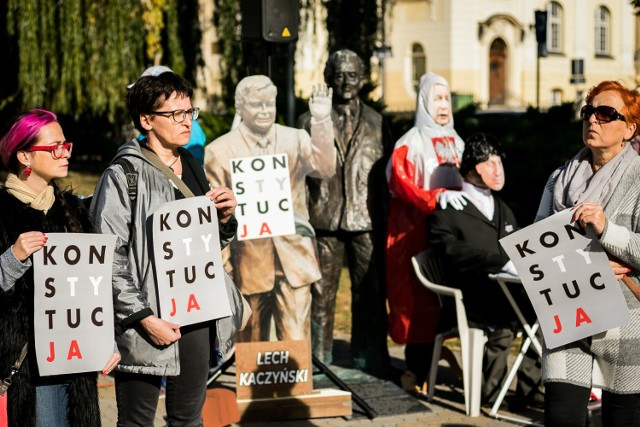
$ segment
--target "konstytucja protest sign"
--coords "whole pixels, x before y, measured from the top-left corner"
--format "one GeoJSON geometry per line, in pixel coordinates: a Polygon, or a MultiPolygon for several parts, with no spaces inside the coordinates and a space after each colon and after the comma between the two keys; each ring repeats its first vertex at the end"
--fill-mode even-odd
{"type": "Polygon", "coordinates": [[[237,199],[238,205],[235,214],[238,221],[238,240],[247,240],[295,234],[295,228],[288,159],[286,154],[260,156],[231,159],[231,175],[234,193],[237,199]]]}
{"type": "Polygon", "coordinates": [[[592,227],[582,228],[571,222],[573,211],[565,210],[501,239],[500,242],[514,264],[535,310],[548,348],[553,348],[621,326],[630,320],[629,312],[623,295],[603,249],[592,227]]]}
{"type": "Polygon", "coordinates": [[[182,326],[224,317],[231,315],[230,305],[225,286],[225,280],[222,264],[217,211],[212,201],[207,196],[199,196],[166,203],[159,207],[152,215],[153,228],[153,254],[157,288],[159,317],[182,326]]]}
{"type": "Polygon", "coordinates": [[[44,376],[102,370],[114,352],[114,326],[112,288],[112,265],[116,236],[110,235],[70,233],[47,233],[48,240],[43,249],[33,254],[34,278],[34,319],[35,351],[40,375],[44,376]]]}

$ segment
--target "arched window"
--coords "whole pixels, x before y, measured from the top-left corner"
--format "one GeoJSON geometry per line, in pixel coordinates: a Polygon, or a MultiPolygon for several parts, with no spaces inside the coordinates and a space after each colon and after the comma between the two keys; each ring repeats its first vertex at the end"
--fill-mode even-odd
{"type": "Polygon", "coordinates": [[[548,12],[547,33],[547,48],[548,52],[559,53],[563,51],[563,40],[562,36],[563,28],[563,13],[562,6],[557,2],[553,1],[549,3],[547,11],[548,12]]]}
{"type": "Polygon", "coordinates": [[[507,94],[506,79],[508,55],[508,51],[507,46],[504,40],[500,38],[496,38],[490,45],[489,56],[489,105],[504,105],[507,101],[507,94]]]}
{"type": "Polygon", "coordinates": [[[610,55],[610,13],[606,7],[601,6],[596,9],[595,22],[595,55],[610,55]]]}
{"type": "Polygon", "coordinates": [[[412,46],[412,80],[413,88],[417,90],[421,76],[426,73],[426,55],[423,48],[421,44],[415,42],[412,46]]]}

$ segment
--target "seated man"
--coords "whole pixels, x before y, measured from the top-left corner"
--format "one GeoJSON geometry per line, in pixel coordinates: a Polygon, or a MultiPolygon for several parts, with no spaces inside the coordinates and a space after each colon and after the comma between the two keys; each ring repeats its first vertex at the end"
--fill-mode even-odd
{"type": "MultiPolygon", "coordinates": [[[[489,134],[477,133],[467,139],[459,171],[464,178],[462,190],[469,202],[460,211],[450,207],[435,212],[426,219],[429,241],[434,251],[442,258],[447,284],[462,289],[469,323],[486,331],[488,340],[484,350],[482,398],[483,404],[492,404],[496,399],[507,371],[507,360],[509,351],[514,339],[513,327],[518,324],[516,315],[498,284],[487,275],[502,272],[517,274],[513,265],[499,243],[499,239],[519,229],[513,212],[503,201],[493,195],[492,191],[500,191],[506,182],[502,161],[504,154],[496,138],[489,134]]],[[[539,361],[526,357],[518,373],[518,395],[523,398],[532,398],[540,379],[539,361]]],[[[513,293],[525,313],[534,313],[523,290],[521,294],[513,293]]],[[[440,323],[445,322],[446,308],[440,323]]]]}

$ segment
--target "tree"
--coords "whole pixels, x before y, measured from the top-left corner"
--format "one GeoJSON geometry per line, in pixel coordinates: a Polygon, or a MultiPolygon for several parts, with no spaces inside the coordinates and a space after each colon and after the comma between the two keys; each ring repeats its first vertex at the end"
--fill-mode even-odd
{"type": "Polygon", "coordinates": [[[162,33],[165,28],[165,15],[169,7],[169,0],[141,0],[143,12],[142,17],[143,24],[146,32],[146,57],[155,65],[160,65],[161,63],[163,50],[162,45],[162,33]]]}
{"type": "Polygon", "coordinates": [[[368,59],[372,57],[373,51],[379,41],[379,24],[382,19],[377,1],[365,0],[329,0],[324,3],[327,10],[327,28],[329,35],[328,48],[330,52],[341,49],[350,49],[362,57],[369,72],[369,63],[368,59]]]}
{"type": "Polygon", "coordinates": [[[201,59],[197,0],[69,0],[53,1],[31,0],[6,0],[6,10],[0,9],[6,24],[6,33],[0,29],[0,41],[4,41],[1,53],[7,55],[17,76],[0,90],[0,108],[26,109],[37,107],[50,109],[56,113],[86,118],[105,117],[112,122],[121,123],[127,120],[124,113],[124,100],[127,85],[136,79],[145,67],[162,63],[181,74],[190,69],[189,80],[194,81],[195,66],[201,59]]]}
{"type": "Polygon", "coordinates": [[[222,51],[222,60],[220,64],[222,80],[221,84],[223,102],[228,106],[233,104],[233,92],[235,87],[241,78],[245,76],[242,72],[243,66],[243,60],[241,34],[241,26],[240,3],[238,0],[215,0],[214,25],[217,29],[222,51]]]}
{"type": "Polygon", "coordinates": [[[139,2],[130,0],[109,0],[102,2],[83,0],[68,0],[56,2],[46,2],[35,0],[7,0],[7,32],[11,42],[16,43],[18,76],[16,91],[18,95],[17,106],[22,109],[38,107],[50,109],[58,113],[70,114],[76,117],[107,115],[113,120],[122,109],[121,105],[126,85],[138,73],[142,65],[143,29],[140,19],[141,9],[139,2]]]}

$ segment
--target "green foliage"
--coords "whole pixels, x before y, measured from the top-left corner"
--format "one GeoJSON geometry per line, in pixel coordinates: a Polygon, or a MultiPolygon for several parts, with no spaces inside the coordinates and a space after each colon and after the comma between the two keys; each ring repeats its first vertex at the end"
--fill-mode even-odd
{"type": "Polygon", "coordinates": [[[107,0],[100,2],[85,0],[45,1],[36,0],[8,0],[6,14],[7,40],[17,45],[18,78],[16,84],[20,99],[15,108],[25,109],[37,107],[50,109],[58,113],[69,114],[77,118],[106,115],[112,120],[122,116],[125,87],[135,76],[139,75],[142,64],[143,34],[140,2],[135,0],[107,0]]]}
{"type": "Polygon", "coordinates": [[[19,91],[19,109],[39,107],[51,109],[57,113],[73,115],[77,118],[106,115],[113,122],[123,122],[126,85],[137,78],[146,65],[164,63],[182,75],[189,66],[189,80],[194,81],[195,66],[201,63],[200,43],[201,37],[198,18],[198,0],[105,0],[101,1],[81,0],[47,1],[37,0],[7,0],[0,9],[4,25],[0,32],[3,41],[2,54],[12,55],[17,52],[17,81],[9,82],[13,87],[0,92],[0,107],[7,103],[6,98],[19,91]]]}
{"type": "Polygon", "coordinates": [[[83,47],[85,41],[82,33],[83,23],[81,20],[83,7],[81,0],[73,0],[60,3],[60,11],[61,27],[69,29],[68,34],[60,39],[61,67],[60,82],[51,105],[54,111],[64,111],[66,98],[65,94],[71,93],[71,99],[75,101],[75,105],[70,106],[74,109],[82,111],[85,107],[85,94],[80,85],[74,84],[81,81],[85,59],[85,51],[83,47]]]}
{"type": "Polygon", "coordinates": [[[172,64],[171,67],[174,72],[180,75],[184,75],[185,69],[185,60],[183,52],[181,48],[181,41],[179,35],[180,26],[177,6],[179,2],[176,0],[168,0],[167,19],[167,28],[166,37],[168,49],[168,54],[169,60],[165,62],[172,64]]]}
{"type": "Polygon", "coordinates": [[[221,115],[215,114],[208,112],[200,112],[198,120],[206,136],[206,144],[229,131],[234,118],[233,114],[221,115]]]}
{"type": "Polygon", "coordinates": [[[146,59],[155,65],[159,65],[163,54],[162,43],[162,32],[165,27],[165,14],[170,6],[169,4],[170,0],[141,0],[142,8],[142,20],[146,34],[146,59]]]}
{"type": "Polygon", "coordinates": [[[247,75],[242,73],[243,63],[243,53],[241,37],[241,26],[240,3],[238,0],[215,0],[215,11],[213,21],[218,31],[222,54],[222,60],[220,64],[222,80],[222,98],[224,103],[228,106],[234,105],[233,99],[235,87],[241,78],[247,75]]]}
{"type": "Polygon", "coordinates": [[[75,142],[74,161],[109,161],[118,142],[122,142],[121,127],[130,121],[125,106],[126,86],[137,78],[147,66],[162,62],[191,81],[195,81],[196,66],[202,63],[200,48],[199,7],[198,0],[56,0],[5,0],[0,3],[0,55],[8,64],[0,70],[0,121],[5,122],[17,112],[33,108],[45,108],[53,111],[61,118],[66,136],[75,142]]]}
{"type": "Polygon", "coordinates": [[[177,73],[181,75],[195,85],[198,67],[204,66],[201,49],[202,33],[200,19],[199,0],[171,0],[172,4],[167,13],[167,32],[164,38],[167,42],[165,58],[163,59],[163,63],[170,64],[169,66],[177,73]]]}

